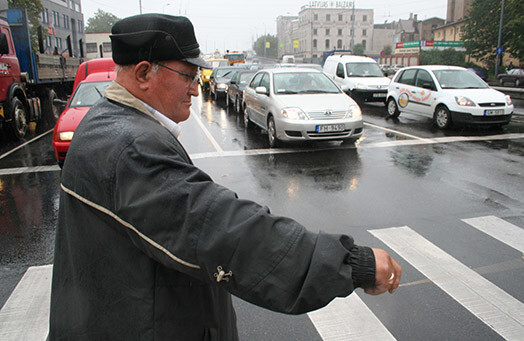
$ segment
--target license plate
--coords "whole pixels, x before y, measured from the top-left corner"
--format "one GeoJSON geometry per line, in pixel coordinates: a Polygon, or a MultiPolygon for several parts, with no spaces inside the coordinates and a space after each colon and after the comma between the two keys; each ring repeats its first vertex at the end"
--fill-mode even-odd
{"type": "Polygon", "coordinates": [[[375,93],[374,92],[373,97],[378,98],[384,98],[386,97],[386,93],[375,93]]]}
{"type": "Polygon", "coordinates": [[[317,125],[316,128],[316,132],[319,133],[337,132],[344,131],[345,129],[345,125],[343,124],[336,124],[332,125],[317,125]]]}
{"type": "Polygon", "coordinates": [[[487,116],[493,116],[500,115],[504,115],[504,109],[488,109],[484,111],[484,115],[487,116]]]}

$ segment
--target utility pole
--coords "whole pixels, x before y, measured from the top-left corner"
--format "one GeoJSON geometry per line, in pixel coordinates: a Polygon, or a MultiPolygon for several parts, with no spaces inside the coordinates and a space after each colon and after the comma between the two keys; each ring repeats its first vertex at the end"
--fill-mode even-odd
{"type": "Polygon", "coordinates": [[[505,2],[505,0],[502,0],[501,14],[499,28],[498,41],[496,59],[495,72],[495,76],[497,76],[498,75],[500,59],[502,54],[502,48],[501,46],[503,21],[505,2]]]}
{"type": "Polygon", "coordinates": [[[139,0],[139,11],[141,15],[142,13],[142,2],[143,1],[139,0]]]}

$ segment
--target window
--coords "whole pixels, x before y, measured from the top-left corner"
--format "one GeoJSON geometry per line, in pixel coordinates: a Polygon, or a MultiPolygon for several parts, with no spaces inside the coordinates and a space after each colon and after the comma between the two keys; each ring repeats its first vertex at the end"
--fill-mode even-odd
{"type": "Polygon", "coordinates": [[[398,84],[399,83],[410,85],[414,85],[415,79],[415,75],[417,71],[417,69],[408,69],[410,70],[405,70],[400,76],[398,80],[398,84]]]}
{"type": "Polygon", "coordinates": [[[270,83],[269,76],[267,73],[264,73],[263,77],[260,82],[260,85],[258,86],[261,86],[265,87],[269,92],[270,87],[270,83]]]}
{"type": "Polygon", "coordinates": [[[342,29],[338,29],[338,34],[336,35],[341,36],[342,36],[343,32],[342,34],[342,29]]]}
{"type": "Polygon", "coordinates": [[[331,15],[330,14],[326,14],[326,21],[330,22],[329,21],[331,20],[331,15]]]}
{"type": "Polygon", "coordinates": [[[78,32],[83,32],[83,22],[82,20],[78,20],[78,32]]]}
{"type": "Polygon", "coordinates": [[[97,44],[95,43],[86,43],[86,47],[87,53],[97,53],[97,44]]]}
{"type": "Polygon", "coordinates": [[[325,31],[325,35],[328,36],[330,35],[330,29],[326,29],[325,31]]]}
{"type": "Polygon", "coordinates": [[[415,86],[428,89],[435,89],[435,87],[432,79],[430,75],[427,71],[423,70],[419,70],[418,74],[416,79],[415,86]]]}
{"type": "Polygon", "coordinates": [[[342,41],[340,38],[337,42],[337,47],[338,49],[342,49],[342,41]]]}
{"type": "Polygon", "coordinates": [[[330,45],[330,41],[331,40],[327,39],[325,41],[325,48],[328,49],[329,49],[330,45]]]}
{"type": "Polygon", "coordinates": [[[111,42],[103,42],[102,44],[103,48],[103,52],[112,52],[111,42]]]}
{"type": "Polygon", "coordinates": [[[367,15],[363,15],[363,21],[366,22],[367,20],[367,15]]]}
{"type": "Polygon", "coordinates": [[[255,88],[259,86],[261,79],[264,74],[260,73],[262,74],[259,74],[252,80],[250,85],[248,85],[252,88],[255,88]]]}
{"type": "Polygon", "coordinates": [[[343,21],[343,15],[342,14],[338,14],[338,21],[343,21]]]}
{"type": "Polygon", "coordinates": [[[60,51],[63,47],[62,44],[62,38],[56,37],[55,38],[55,45],[60,51]]]}
{"type": "Polygon", "coordinates": [[[42,22],[47,24],[48,22],[49,24],[49,13],[47,8],[46,7],[42,13],[42,22]]]}
{"type": "Polygon", "coordinates": [[[75,11],[80,12],[81,12],[80,4],[76,3],[75,4],[75,11]]]}
{"type": "Polygon", "coordinates": [[[317,48],[317,41],[315,38],[313,41],[313,48],[317,49],[315,48],[317,48]]]}
{"type": "Polygon", "coordinates": [[[318,14],[314,14],[314,20],[317,21],[318,19],[318,14]]]}
{"type": "Polygon", "coordinates": [[[317,29],[315,29],[317,28],[313,29],[313,35],[317,35],[317,29]]]}
{"type": "Polygon", "coordinates": [[[345,76],[344,67],[342,63],[338,63],[336,72],[336,76],[342,78],[346,77],[345,76]]]}
{"type": "Polygon", "coordinates": [[[363,37],[367,36],[367,29],[363,29],[362,32],[362,36],[365,36],[363,37]]]}
{"type": "Polygon", "coordinates": [[[74,4],[72,0],[69,0],[69,8],[73,10],[74,10],[74,4]]]}
{"type": "Polygon", "coordinates": [[[53,23],[55,27],[60,27],[60,16],[58,12],[54,11],[53,12],[53,23]]]}
{"type": "Polygon", "coordinates": [[[68,16],[64,14],[63,16],[64,28],[69,29],[70,27],[69,18],[68,16]]]}
{"type": "Polygon", "coordinates": [[[366,49],[367,41],[365,40],[363,40],[362,43],[364,50],[366,49]]]}

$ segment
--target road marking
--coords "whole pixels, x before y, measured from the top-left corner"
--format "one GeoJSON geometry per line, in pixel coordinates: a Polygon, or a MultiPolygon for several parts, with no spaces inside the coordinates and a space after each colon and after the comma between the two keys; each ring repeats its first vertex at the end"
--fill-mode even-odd
{"type": "Polygon", "coordinates": [[[373,313],[359,297],[356,293],[354,293],[345,298],[337,298],[324,308],[308,313],[308,315],[323,340],[329,341],[334,340],[396,340],[393,336],[373,313]]]}
{"type": "Polygon", "coordinates": [[[44,166],[26,167],[14,168],[0,169],[0,176],[3,175],[12,175],[28,173],[49,172],[60,171],[60,167],[58,165],[54,165],[52,166],[44,166]]]}
{"type": "Polygon", "coordinates": [[[41,138],[49,133],[53,131],[53,129],[51,129],[46,132],[42,133],[41,135],[37,136],[32,139],[9,151],[0,156],[0,159],[4,158],[9,155],[20,149],[33,142],[41,138]]]}
{"type": "Polygon", "coordinates": [[[52,265],[45,265],[47,266],[30,267],[26,272],[5,304],[0,311],[0,339],[4,341],[27,340],[45,340],[48,333],[50,300],[52,269],[52,265]]]}
{"type": "Polygon", "coordinates": [[[451,256],[406,226],[379,230],[370,230],[369,232],[382,241],[468,310],[504,338],[508,340],[522,340],[524,333],[524,304],[511,296],[498,287],[451,256]]]}
{"type": "Polygon", "coordinates": [[[487,216],[483,217],[480,217],[461,220],[477,229],[502,242],[523,253],[524,253],[524,230],[521,228],[495,216],[487,216]]]}
{"type": "Polygon", "coordinates": [[[206,136],[217,151],[219,156],[223,154],[223,150],[203,123],[198,114],[191,108],[191,112],[193,117],[194,117],[206,136]]]}
{"type": "Polygon", "coordinates": [[[365,125],[370,126],[374,128],[390,132],[400,135],[419,140],[423,140],[424,138],[417,136],[405,133],[391,129],[373,124],[368,122],[364,122],[365,125]]]}

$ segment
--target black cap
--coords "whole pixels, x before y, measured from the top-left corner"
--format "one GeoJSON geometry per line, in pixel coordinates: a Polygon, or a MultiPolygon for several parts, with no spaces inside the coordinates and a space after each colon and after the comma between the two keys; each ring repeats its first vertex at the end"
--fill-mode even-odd
{"type": "Polygon", "coordinates": [[[112,57],[115,63],[121,65],[135,64],[144,61],[154,62],[170,60],[180,60],[201,67],[206,68],[210,66],[200,57],[200,49],[194,33],[193,25],[188,18],[181,16],[173,16],[161,14],[142,14],[121,19],[113,25],[110,37],[112,42],[112,57]]]}

